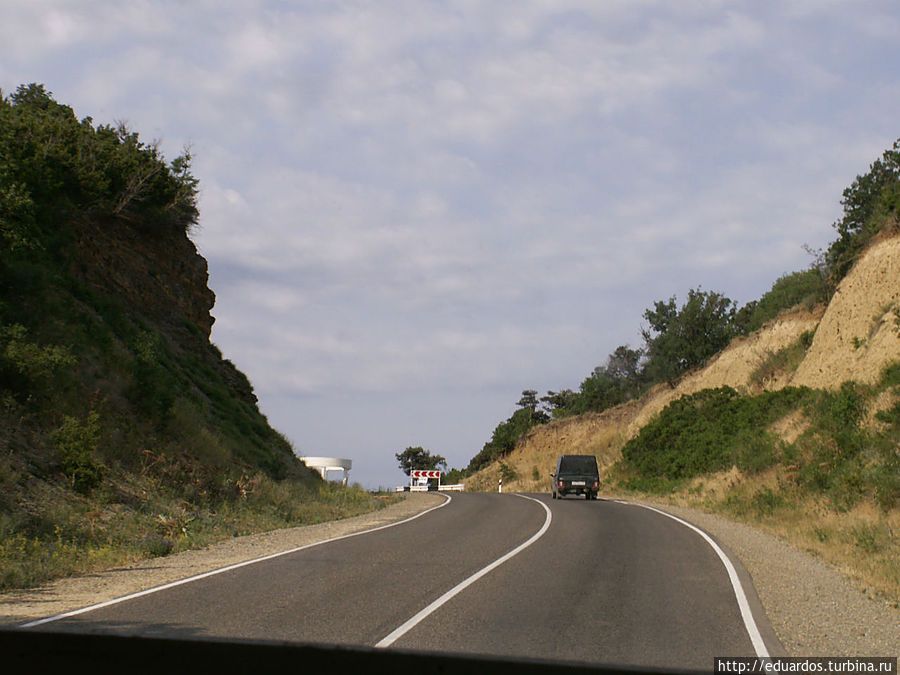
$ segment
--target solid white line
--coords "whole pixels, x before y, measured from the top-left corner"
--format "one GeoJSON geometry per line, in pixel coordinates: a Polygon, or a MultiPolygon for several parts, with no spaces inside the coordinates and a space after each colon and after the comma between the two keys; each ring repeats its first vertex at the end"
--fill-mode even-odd
{"type": "Polygon", "coordinates": [[[630,502],[619,502],[655,511],[680,523],[699,534],[714,550],[725,567],[731,583],[741,614],[747,632],[758,657],[763,658],[769,657],[770,655],[752,613],[744,590],[734,566],[726,554],[707,533],[687,521],[652,506],[630,502]]]}
{"type": "Polygon", "coordinates": [[[549,528],[552,518],[550,509],[541,501],[524,495],[514,495],[538,503],[546,512],[545,522],[538,532],[525,542],[469,577],[448,591],[416,614],[381,640],[375,644],[376,649],[388,647],[423,620],[459,593],[499,566],[527,548],[540,538],[549,528]]]}
{"type": "Polygon", "coordinates": [[[448,495],[440,494],[447,499],[442,503],[403,520],[362,531],[347,534],[316,542],[224,567],[117,598],[90,606],[22,624],[20,628],[30,628],[103,608],[172,588],[243,567],[269,560],[310,548],[382,530],[412,521],[448,504],[453,499],[448,495]]]}

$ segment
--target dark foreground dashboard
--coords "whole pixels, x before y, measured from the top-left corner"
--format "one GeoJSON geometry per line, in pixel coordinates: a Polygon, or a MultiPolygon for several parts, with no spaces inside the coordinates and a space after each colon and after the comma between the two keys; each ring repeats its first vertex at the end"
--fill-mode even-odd
{"type": "Polygon", "coordinates": [[[258,641],[230,641],[214,639],[172,639],[12,629],[0,629],[0,661],[4,674],[86,672],[91,674],[114,673],[118,675],[190,673],[246,674],[333,673],[351,672],[366,675],[458,675],[504,674],[529,675],[551,674],[674,673],[678,671],[517,659],[502,659],[359,647],[328,646],[258,641]]]}

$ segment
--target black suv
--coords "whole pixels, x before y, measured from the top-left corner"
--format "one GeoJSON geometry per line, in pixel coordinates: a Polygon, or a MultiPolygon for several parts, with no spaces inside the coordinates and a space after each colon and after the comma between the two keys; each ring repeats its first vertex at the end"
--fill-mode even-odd
{"type": "Polygon", "coordinates": [[[599,491],[599,475],[597,462],[594,455],[562,455],[558,457],[555,473],[551,474],[552,480],[552,499],[562,498],[568,494],[584,494],[587,500],[596,499],[599,491]]]}

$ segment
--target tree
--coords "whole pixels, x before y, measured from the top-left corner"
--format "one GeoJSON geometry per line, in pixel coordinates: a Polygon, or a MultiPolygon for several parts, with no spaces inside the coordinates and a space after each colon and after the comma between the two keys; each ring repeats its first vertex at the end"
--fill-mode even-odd
{"type": "Polygon", "coordinates": [[[620,345],[613,353],[609,355],[606,368],[606,373],[616,379],[631,383],[635,383],[639,381],[641,374],[641,360],[643,356],[643,352],[639,349],[635,350],[630,348],[626,345],[620,345]]]}
{"type": "Polygon", "coordinates": [[[478,470],[498,458],[504,456],[512,451],[518,441],[533,427],[550,422],[550,416],[542,410],[537,410],[538,400],[536,390],[524,390],[520,399],[517,404],[519,406],[507,420],[497,425],[492,434],[491,440],[485,443],[482,449],[470,462],[466,470],[471,473],[478,470]]]}
{"type": "Polygon", "coordinates": [[[871,164],[867,173],[857,176],[851,185],[844,190],[842,199],[843,217],[833,224],[840,237],[830,245],[826,255],[829,271],[829,282],[832,287],[836,287],[870,239],[891,219],[896,222],[900,208],[900,139],[871,164]]]}
{"type": "Polygon", "coordinates": [[[548,390],[547,395],[540,399],[544,405],[544,409],[555,419],[577,414],[577,405],[579,397],[578,393],[570,389],[565,389],[558,392],[548,390]]]}
{"type": "Polygon", "coordinates": [[[548,415],[543,411],[537,411],[538,403],[537,390],[524,390],[520,399],[517,404],[521,410],[528,411],[529,424],[542,424],[549,421],[548,415]]]}
{"type": "Polygon", "coordinates": [[[94,126],[91,118],[77,119],[72,108],[56,102],[41,84],[21,85],[9,98],[0,97],[0,241],[8,249],[36,248],[41,242],[36,240],[37,235],[52,236],[68,221],[87,217],[102,220],[107,227],[121,227],[124,223],[150,233],[171,229],[186,231],[197,222],[198,181],[191,173],[191,155],[189,149],[167,165],[156,144],[145,145],[125,124],[94,126]]]}
{"type": "Polygon", "coordinates": [[[520,399],[517,404],[521,408],[526,408],[534,412],[537,406],[537,390],[524,390],[520,399]]]}
{"type": "Polygon", "coordinates": [[[435,470],[442,466],[446,469],[447,465],[446,459],[442,455],[434,455],[420,446],[408,447],[402,452],[395,455],[401,468],[408,477],[413,469],[435,470]]]}
{"type": "Polygon", "coordinates": [[[646,368],[652,380],[673,382],[678,376],[690,369],[701,365],[727,345],[735,334],[734,318],[736,310],[735,302],[719,293],[690,289],[686,303],[677,309],[674,296],[667,301],[658,301],[643,313],[650,327],[642,330],[648,359],[646,368]]]}

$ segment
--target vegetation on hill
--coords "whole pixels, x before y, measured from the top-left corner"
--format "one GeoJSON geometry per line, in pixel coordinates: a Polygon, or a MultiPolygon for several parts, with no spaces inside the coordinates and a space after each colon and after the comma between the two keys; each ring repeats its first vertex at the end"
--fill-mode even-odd
{"type": "Polygon", "coordinates": [[[887,369],[879,386],[867,391],[849,382],[836,392],[790,387],[753,396],[741,394],[729,387],[708,389],[672,402],[623,447],[621,472],[627,487],[653,493],[669,493],[685,485],[687,480],[737,467],[742,473],[757,473],[777,465],[791,467],[789,484],[782,486],[786,492],[798,491],[827,496],[836,508],[847,509],[867,498],[887,511],[900,503],[900,453],[896,450],[900,435],[900,407],[877,413],[881,424],[869,429],[862,423],[867,401],[897,384],[900,366],[887,369]],[[805,430],[789,443],[770,430],[774,424],[792,414],[805,421],[805,430]]]}
{"type": "Polygon", "coordinates": [[[900,138],[889,149],[884,151],[883,156],[873,162],[866,173],[860,175],[844,190],[842,198],[843,216],[834,225],[839,236],[827,249],[820,263],[825,270],[830,287],[834,288],[847,273],[871,239],[887,227],[896,227],[900,208],[900,138]]]}
{"type": "Polygon", "coordinates": [[[0,589],[35,584],[60,575],[196,546],[225,536],[346,515],[373,508],[377,501],[361,490],[329,486],[297,459],[288,441],[260,414],[250,381],[210,343],[212,294],[206,286],[206,267],[187,235],[197,218],[197,180],[191,173],[189,151],[167,163],[154,144],[146,144],[124,126],[94,125],[90,118],[78,120],[70,107],[57,103],[42,86],[31,84],[0,100],[0,589]]]}

